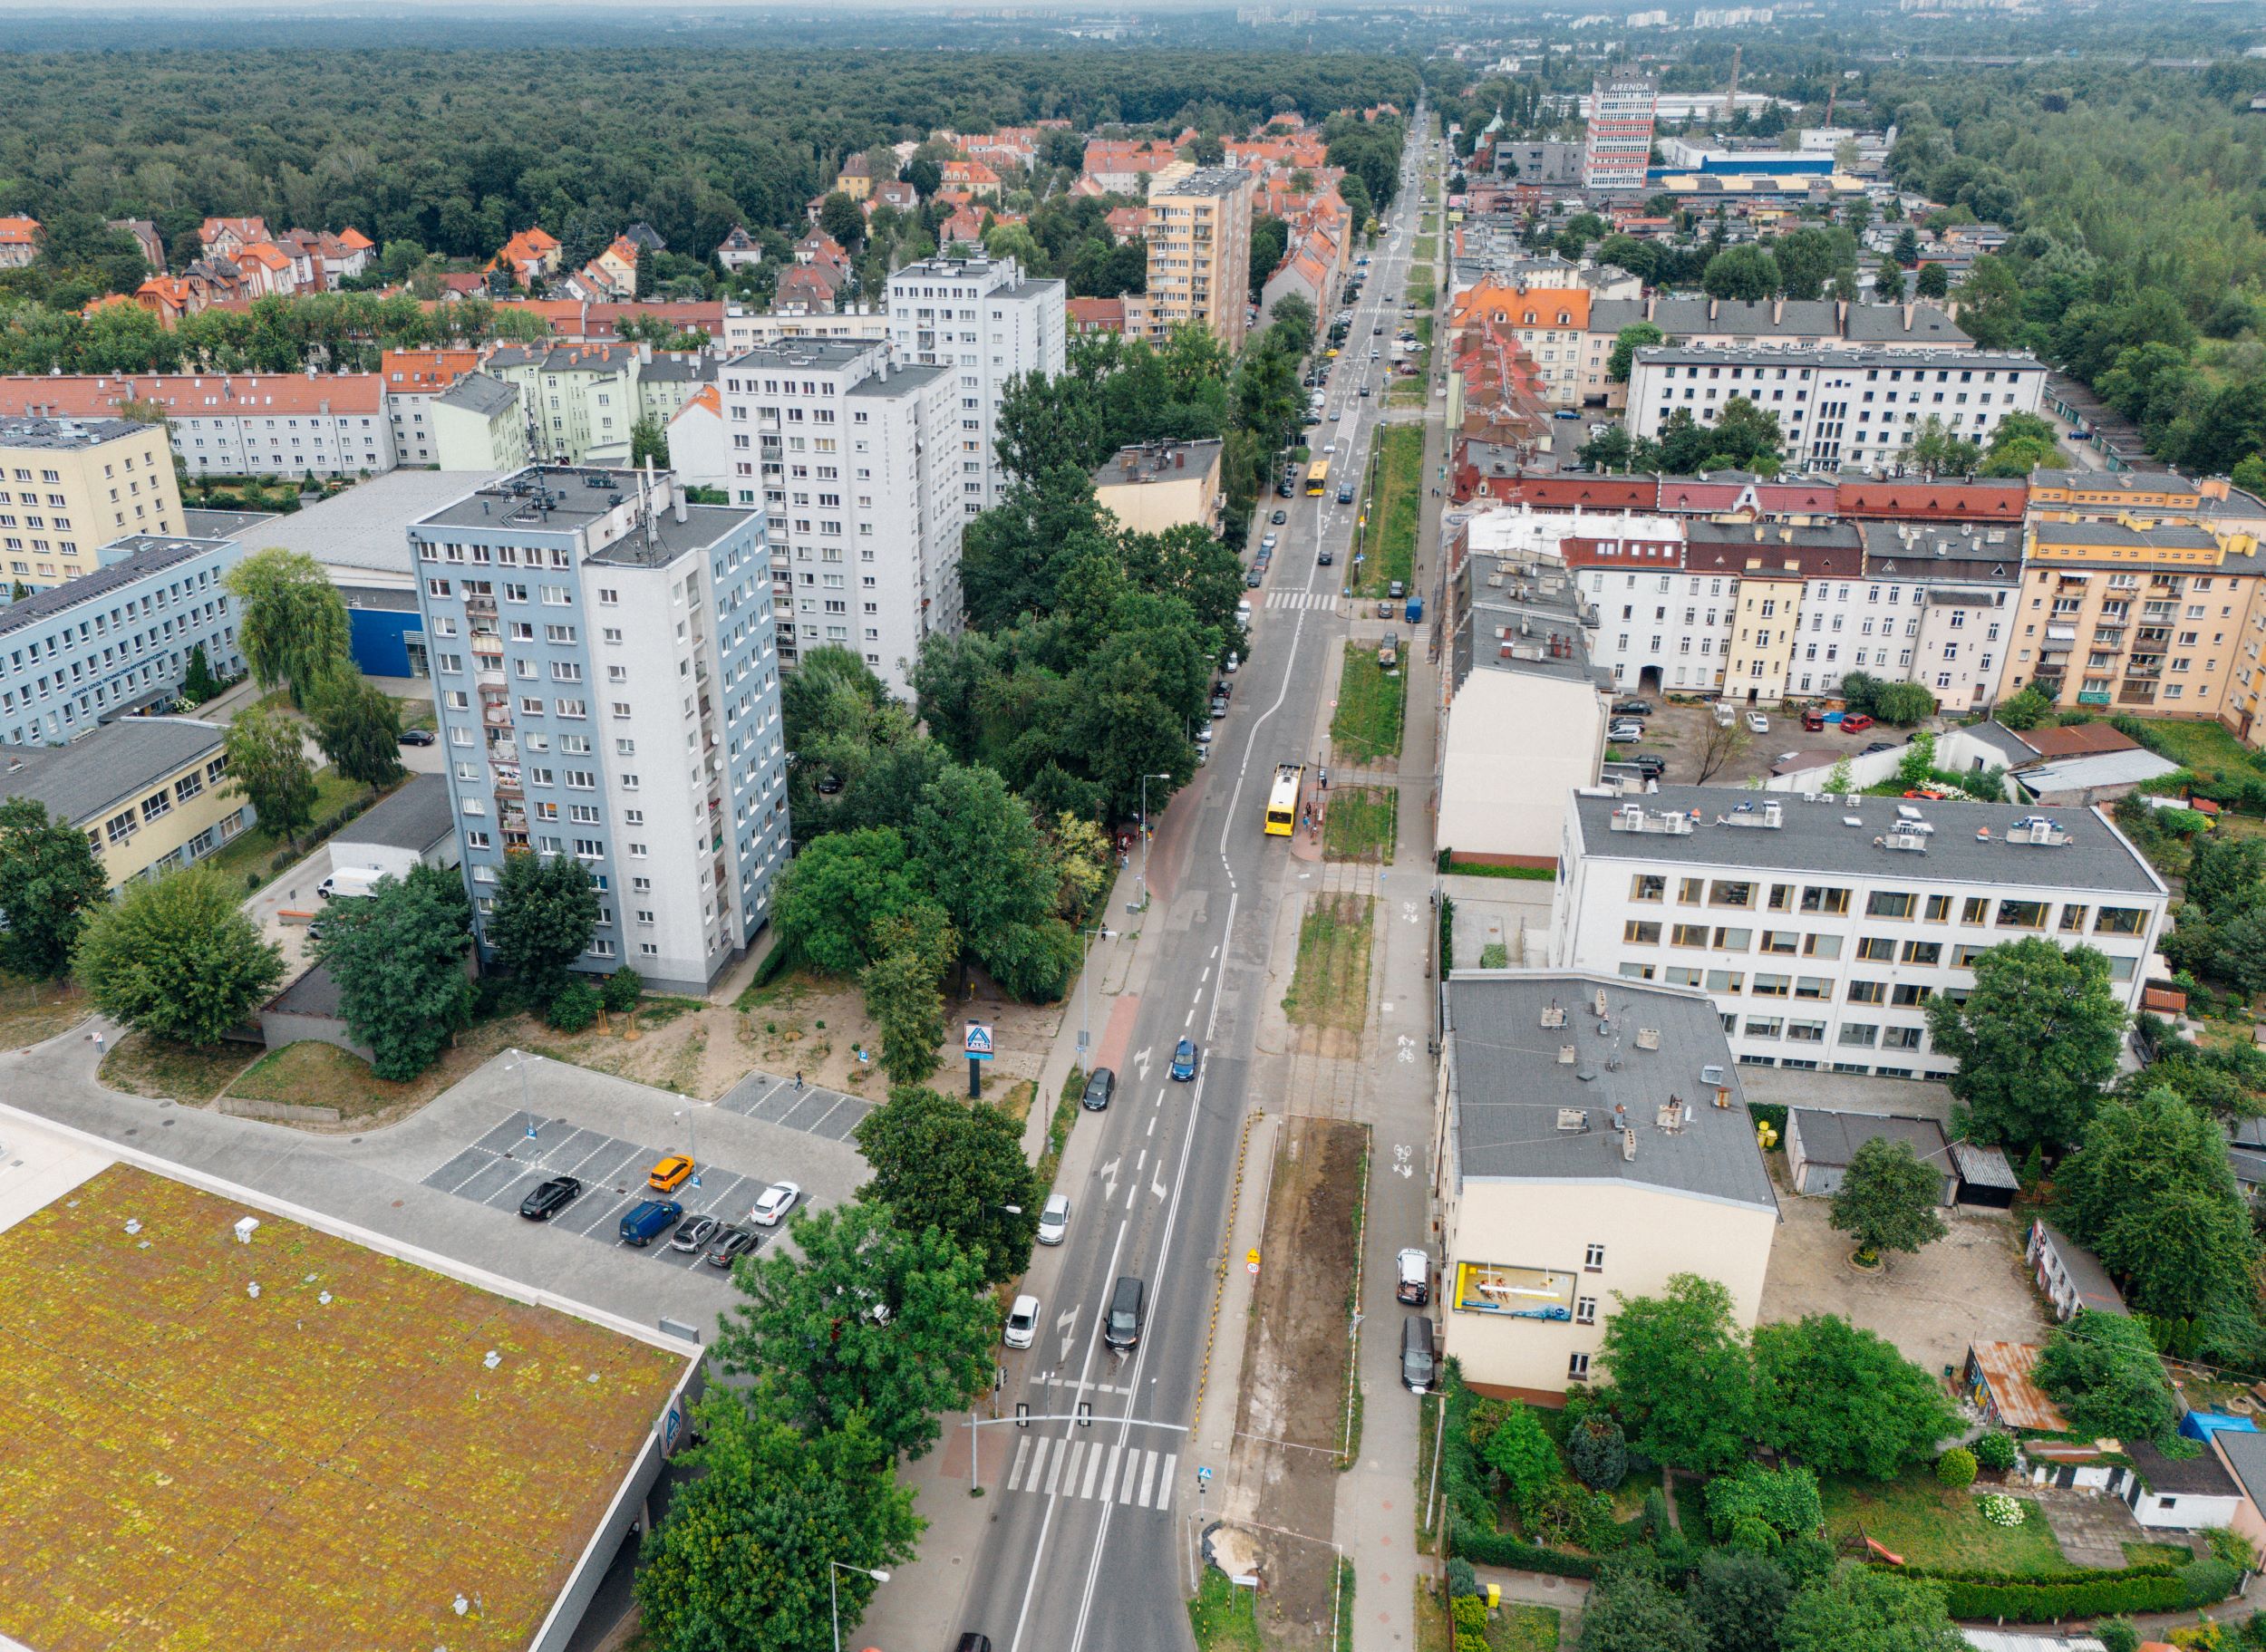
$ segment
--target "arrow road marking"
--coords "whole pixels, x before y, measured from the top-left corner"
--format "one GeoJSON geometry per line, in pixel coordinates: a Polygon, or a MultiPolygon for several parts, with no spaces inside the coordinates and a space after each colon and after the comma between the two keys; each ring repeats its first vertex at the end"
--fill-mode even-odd
{"type": "Polygon", "coordinates": [[[1113,1158],[1099,1168],[1097,1174],[1105,1181],[1105,1201],[1113,1201],[1118,1174],[1122,1156],[1113,1158]]]}
{"type": "Polygon", "coordinates": [[[1075,1304],[1070,1310],[1059,1316],[1056,1323],[1062,1347],[1061,1362],[1067,1366],[1069,1354],[1075,1337],[1075,1328],[1080,1310],[1075,1304]]]}
{"type": "Polygon", "coordinates": [[[1160,1200],[1166,1197],[1168,1191],[1162,1178],[1162,1162],[1161,1157],[1155,1172],[1149,1190],[1154,1196],[1160,1200]]]}
{"type": "Polygon", "coordinates": [[[1145,1081],[1150,1066],[1152,1051],[1150,1048],[1144,1048],[1137,1053],[1134,1058],[1136,1067],[1141,1079],[1145,1081]]]}

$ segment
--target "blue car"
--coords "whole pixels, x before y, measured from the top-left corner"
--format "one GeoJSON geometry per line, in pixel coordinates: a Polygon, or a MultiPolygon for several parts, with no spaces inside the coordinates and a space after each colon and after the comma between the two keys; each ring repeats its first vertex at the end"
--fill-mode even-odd
{"type": "Polygon", "coordinates": [[[684,1214],[683,1206],[672,1200],[646,1200],[641,1202],[619,1220],[619,1233],[622,1242],[635,1248],[644,1248],[675,1226],[684,1214]]]}
{"type": "Polygon", "coordinates": [[[1177,1041],[1170,1070],[1171,1078],[1177,1081],[1192,1081],[1196,1074],[1198,1060],[1197,1048],[1193,1040],[1184,1037],[1177,1041]]]}

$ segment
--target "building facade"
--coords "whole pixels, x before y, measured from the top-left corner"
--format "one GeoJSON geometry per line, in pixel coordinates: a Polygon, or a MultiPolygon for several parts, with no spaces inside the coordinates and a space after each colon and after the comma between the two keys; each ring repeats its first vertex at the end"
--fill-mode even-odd
{"type": "Polygon", "coordinates": [[[99,565],[98,547],[130,535],[177,536],[186,531],[183,509],[163,430],[155,424],[110,418],[0,417],[0,567],[11,583],[39,590],[88,573],[99,565]]]}
{"type": "MultiPolygon", "coordinates": [[[[0,380],[0,418],[111,419],[131,402],[163,415],[174,453],[194,475],[299,478],[383,473],[394,466],[395,453],[379,373],[324,374],[23,375],[0,380]]],[[[158,528],[154,517],[146,524],[130,521],[124,531],[181,531],[178,519],[170,530],[158,528]]]]}
{"type": "Polygon", "coordinates": [[[639,416],[637,346],[508,345],[492,351],[483,369],[489,376],[518,387],[530,424],[533,456],[542,463],[562,465],[626,465],[630,459],[632,429],[639,416]]]}
{"type": "Polygon", "coordinates": [[[1224,166],[1200,169],[1153,190],[1149,198],[1150,221],[1147,235],[1148,312],[1152,327],[1159,333],[1190,321],[1206,326],[1230,352],[1240,351],[1245,337],[1249,299],[1249,255],[1254,178],[1242,169],[1224,166]]]}
{"type": "Polygon", "coordinates": [[[115,893],[130,882],[155,877],[203,858],[253,824],[254,811],[228,784],[223,726],[180,717],[124,718],[62,747],[24,746],[0,752],[0,798],[29,797],[85,834],[115,893]]]}
{"type": "Polygon", "coordinates": [[[134,536],[102,547],[99,570],[41,591],[0,610],[0,744],[63,744],[121,716],[169,702],[182,686],[196,649],[204,649],[207,669],[216,679],[235,676],[246,670],[237,634],[237,607],[223,582],[244,551],[234,540],[134,536]]]}
{"type": "Polygon", "coordinates": [[[510,471],[523,468],[530,459],[528,418],[522,404],[522,387],[482,372],[469,373],[435,397],[421,411],[428,430],[431,466],[444,471],[510,471]]]}
{"type": "Polygon", "coordinates": [[[886,295],[890,337],[899,362],[938,367],[951,373],[957,394],[957,489],[963,514],[972,517],[997,503],[1003,483],[994,448],[1000,403],[1012,380],[1029,372],[1058,377],[1065,369],[1067,335],[1065,284],[1058,279],[1028,279],[1014,258],[930,259],[906,266],[890,277],[886,295]]]}
{"type": "Polygon", "coordinates": [[[1582,159],[1581,184],[1592,192],[1636,192],[1646,187],[1659,87],[1653,76],[1625,67],[1596,76],[1587,111],[1588,126],[1582,159]]]}
{"type": "Polygon", "coordinates": [[[2167,887],[2102,811],[2082,808],[2052,812],[1966,801],[1909,803],[1674,785],[1639,799],[1583,792],[1567,810],[1552,915],[1553,964],[1707,992],[1741,1062],[1906,1077],[1941,1078],[1957,1065],[1933,1049],[1925,1027],[1929,1000],[1972,990],[1974,958],[1999,943],[2036,935],[2095,947],[2108,958],[2113,988],[2127,1010],[2135,1009],[2165,915],[2167,887]]]}
{"type": "Polygon", "coordinates": [[[1676,345],[1641,349],[1634,353],[1625,419],[1632,435],[1658,438],[1679,410],[1703,427],[1714,424],[1732,399],[1743,399],[1777,417],[1788,468],[1825,472],[1849,469],[1885,471],[1901,465],[1908,445],[1932,418],[1951,435],[1983,444],[2009,413],[2037,411],[2047,374],[2044,364],[2026,354],[1956,350],[1714,348],[1676,345]]]}
{"type": "Polygon", "coordinates": [[[536,467],[500,479],[418,521],[411,529],[441,733],[477,931],[486,924],[506,855],[574,855],[597,883],[601,918],[578,969],[605,973],[625,963],[673,990],[703,990],[769,921],[771,883],[789,853],[784,751],[762,514],[751,508],[686,506],[672,477],[615,469],[536,467]]]}
{"type": "Polygon", "coordinates": [[[829,644],[852,649],[898,694],[907,692],[907,671],[925,636],[961,628],[959,556],[963,524],[961,407],[955,372],[940,366],[897,366],[887,342],[794,341],[758,348],[725,364],[721,391],[735,505],[760,508],[766,515],[781,661],[789,665],[807,650],[829,644]]]}

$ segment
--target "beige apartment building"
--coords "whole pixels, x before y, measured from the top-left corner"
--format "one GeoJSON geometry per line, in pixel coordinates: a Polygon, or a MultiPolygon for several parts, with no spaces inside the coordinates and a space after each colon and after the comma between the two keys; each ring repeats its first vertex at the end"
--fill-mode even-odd
{"type": "Polygon", "coordinates": [[[130,535],[181,536],[187,529],[165,427],[114,418],[0,418],[0,575],[34,590],[52,586],[97,568],[96,547],[130,535]]]}
{"type": "Polygon", "coordinates": [[[1097,469],[1094,479],[1098,504],[1129,531],[1157,535],[1177,526],[1198,525],[1216,533],[1225,500],[1222,480],[1224,445],[1217,440],[1183,443],[1161,442],[1124,448],[1097,469]]]}
{"type": "Polygon", "coordinates": [[[1151,190],[1148,204],[1150,217],[1147,234],[1148,314],[1158,333],[1191,320],[1205,324],[1231,350],[1240,350],[1244,341],[1249,302],[1249,247],[1255,176],[1237,167],[1204,168],[1151,190]]]}
{"type": "Polygon", "coordinates": [[[2035,684],[2059,706],[2225,719],[2248,737],[2251,708],[2229,709],[2229,689],[2254,700],[2260,687],[2254,649],[2260,632],[2252,620],[2266,567],[2251,534],[2218,535],[2192,522],[2153,522],[2129,516],[2115,521],[2033,518],[2026,532],[2024,566],[2000,691],[2002,697],[2035,684]]]}

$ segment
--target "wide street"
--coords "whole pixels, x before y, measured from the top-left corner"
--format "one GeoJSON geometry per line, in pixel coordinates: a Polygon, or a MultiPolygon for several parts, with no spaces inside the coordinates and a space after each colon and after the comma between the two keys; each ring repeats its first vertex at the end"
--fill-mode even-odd
{"type": "MultiPolygon", "coordinates": [[[[1253,645],[1207,767],[1167,814],[1151,872],[1154,908],[1143,917],[1146,990],[1120,999],[1096,1058],[1120,1070],[1115,1105],[1078,1125],[1096,1172],[1087,1183],[1062,1182],[1074,1202],[1070,1238],[1051,1270],[1041,1337],[1030,1352],[1006,1355],[999,1415],[1011,1420],[1024,1404],[1031,1424],[988,1425],[976,1467],[985,1485],[988,1525],[964,1575],[957,1629],[986,1634],[999,1652],[1146,1652],[1190,1640],[1184,1605],[1199,1467],[1221,1468],[1189,1435],[1206,1363],[1220,1234],[1246,1112],[1276,1101],[1253,1094],[1249,1081],[1267,981],[1286,978],[1290,961],[1274,953],[1290,852],[1286,841],[1264,836],[1261,819],[1277,762],[1319,760],[1309,741],[1344,633],[1356,505],[1338,505],[1333,488],[1319,499],[1291,500],[1267,586],[1254,594],[1253,645]],[[1138,1349],[1120,1357],[1104,1347],[1099,1324],[1117,1278],[1145,1281],[1148,1318],[1138,1349]],[[1205,1060],[1193,1084],[1167,1078],[1174,1043],[1186,1035],[1201,1046],[1205,1060]],[[1323,544],[1337,552],[1333,567],[1315,562],[1323,544]]],[[[1408,187],[1380,240],[1328,396],[1341,419],[1312,427],[1311,441],[1336,440],[1333,476],[1360,477],[1387,401],[1385,366],[1367,361],[1374,325],[1394,329],[1419,192],[1408,187]]],[[[954,1454],[968,1467],[964,1422],[954,1454]]]]}

